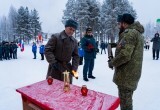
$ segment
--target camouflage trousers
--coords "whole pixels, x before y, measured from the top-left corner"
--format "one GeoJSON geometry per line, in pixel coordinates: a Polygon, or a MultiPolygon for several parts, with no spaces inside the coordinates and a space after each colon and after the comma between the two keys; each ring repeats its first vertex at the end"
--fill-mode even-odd
{"type": "Polygon", "coordinates": [[[118,89],[120,101],[120,106],[121,110],[133,110],[133,108],[132,101],[133,103],[132,98],[133,94],[133,90],[131,90],[125,87],[119,86],[118,85],[118,89]]]}

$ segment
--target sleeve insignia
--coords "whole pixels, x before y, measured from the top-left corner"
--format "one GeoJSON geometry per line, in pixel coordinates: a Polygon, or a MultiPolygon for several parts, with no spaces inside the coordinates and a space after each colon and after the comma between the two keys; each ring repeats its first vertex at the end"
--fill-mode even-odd
{"type": "Polygon", "coordinates": [[[121,48],[125,48],[126,41],[123,39],[119,42],[118,47],[121,48]]]}

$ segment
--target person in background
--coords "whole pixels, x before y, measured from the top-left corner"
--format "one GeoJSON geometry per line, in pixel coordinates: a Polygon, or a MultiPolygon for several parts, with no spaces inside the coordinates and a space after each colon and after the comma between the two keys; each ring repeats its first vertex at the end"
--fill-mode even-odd
{"type": "Polygon", "coordinates": [[[148,37],[146,37],[145,42],[145,46],[146,50],[149,50],[150,46],[150,38],[148,37]]]}
{"type": "Polygon", "coordinates": [[[44,55],[45,47],[42,43],[40,46],[39,52],[41,56],[41,60],[44,60],[44,55]]]}
{"type": "Polygon", "coordinates": [[[80,58],[79,63],[79,65],[83,65],[83,63],[84,51],[81,46],[81,44],[82,43],[78,42],[78,53],[80,58]]]}
{"type": "Polygon", "coordinates": [[[9,42],[9,58],[12,59],[13,57],[13,42],[9,42]]]}
{"type": "Polygon", "coordinates": [[[32,49],[33,55],[34,53],[34,58],[32,59],[36,59],[37,47],[36,43],[34,42],[33,41],[32,49]]]}
{"type": "Polygon", "coordinates": [[[17,59],[17,50],[18,46],[15,41],[14,43],[13,41],[13,59],[17,59]]]}
{"type": "Polygon", "coordinates": [[[9,42],[5,42],[4,47],[4,57],[6,60],[10,60],[10,56],[9,55],[10,49],[9,42]]]}
{"type": "Polygon", "coordinates": [[[96,41],[96,44],[97,48],[96,53],[99,53],[99,41],[96,41]]]}
{"type": "Polygon", "coordinates": [[[2,50],[3,52],[2,48],[3,50],[2,44],[0,41],[0,60],[2,60],[2,50]]]}
{"type": "MultiPolygon", "coordinates": [[[[73,36],[74,33],[78,26],[78,23],[75,21],[71,19],[70,19],[66,21],[65,26],[65,30],[59,33],[53,34],[45,46],[45,55],[46,59],[49,64],[47,75],[46,79],[47,78],[50,76],[54,78],[59,80],[64,81],[64,77],[63,72],[67,70],[68,71],[71,73],[73,72],[77,72],[78,67],[79,63],[78,47],[78,43],[76,39],[73,36]]],[[[70,82],[72,85],[72,76],[70,73],[70,82]]]]}
{"type": "Polygon", "coordinates": [[[138,21],[134,22],[134,17],[130,14],[126,13],[124,14],[119,16],[118,19],[118,25],[120,30],[119,35],[119,39],[117,43],[115,54],[115,57],[108,61],[108,64],[109,68],[115,68],[115,70],[113,78],[113,82],[117,85],[118,89],[118,92],[120,100],[120,106],[121,110],[133,110],[133,104],[132,99],[134,91],[137,89],[138,83],[140,79],[141,75],[142,67],[143,56],[144,38],[142,35],[143,31],[144,33],[144,29],[143,27],[138,21]]]}
{"type": "Polygon", "coordinates": [[[101,51],[101,55],[103,50],[104,50],[105,55],[106,53],[106,49],[105,51],[106,47],[106,45],[102,40],[100,45],[101,51]]]}
{"type": "Polygon", "coordinates": [[[158,60],[159,58],[160,44],[160,40],[159,33],[155,33],[154,37],[151,39],[151,42],[153,42],[152,51],[153,56],[153,60],[156,60],[154,59],[158,60]]]}
{"type": "Polygon", "coordinates": [[[87,27],[86,32],[84,36],[81,40],[81,44],[82,48],[84,51],[84,59],[83,74],[83,80],[85,81],[89,81],[88,78],[96,79],[95,78],[97,77],[93,76],[93,72],[92,74],[94,67],[94,61],[96,57],[96,53],[97,47],[96,42],[93,36],[92,32],[92,28],[88,28],[87,27]]]}

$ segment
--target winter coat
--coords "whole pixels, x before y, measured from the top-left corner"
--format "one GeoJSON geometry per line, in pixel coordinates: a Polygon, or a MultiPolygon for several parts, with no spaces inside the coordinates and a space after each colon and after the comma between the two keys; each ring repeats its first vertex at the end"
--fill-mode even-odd
{"type": "Polygon", "coordinates": [[[106,47],[105,43],[103,41],[100,46],[102,48],[100,49],[105,49],[106,47]]]}
{"type": "Polygon", "coordinates": [[[150,45],[150,39],[148,38],[146,39],[145,40],[145,45],[150,45]]]}
{"type": "Polygon", "coordinates": [[[13,46],[13,52],[17,52],[17,49],[18,47],[16,43],[14,43],[13,46]]]}
{"type": "Polygon", "coordinates": [[[96,53],[97,47],[96,42],[93,36],[89,36],[85,35],[81,40],[81,44],[82,48],[84,51],[84,59],[95,59],[96,57],[96,53]]]}
{"type": "Polygon", "coordinates": [[[3,48],[1,43],[0,45],[0,54],[1,56],[3,52],[3,48]]]}
{"type": "Polygon", "coordinates": [[[40,54],[44,54],[45,46],[43,45],[41,45],[39,51],[40,54]]]}
{"type": "Polygon", "coordinates": [[[32,52],[34,52],[32,53],[37,52],[37,46],[38,45],[34,44],[32,46],[32,52]]]}
{"type": "Polygon", "coordinates": [[[136,23],[131,24],[124,32],[120,34],[120,39],[122,39],[118,41],[115,53],[115,58],[111,61],[114,67],[115,67],[115,71],[113,79],[113,81],[116,85],[120,86],[125,87],[132,90],[136,90],[139,80],[141,76],[142,65],[143,57],[143,51],[144,39],[142,35],[143,31],[144,33],[144,29],[143,26],[138,22],[134,22],[136,23]]]}
{"type": "Polygon", "coordinates": [[[151,43],[152,41],[153,43],[152,49],[158,50],[159,48],[160,50],[160,37],[155,37],[151,39],[151,43]]]}
{"type": "Polygon", "coordinates": [[[61,62],[70,63],[68,62],[72,61],[71,66],[70,70],[71,69],[72,69],[76,71],[78,68],[79,63],[78,46],[77,40],[72,36],[70,37],[66,35],[65,31],[60,32],[62,33],[53,34],[48,42],[45,46],[45,55],[46,59],[49,64],[47,76],[54,74],[56,78],[56,70],[55,72],[53,68],[52,70],[52,64],[56,62],[56,61],[61,62]]]}

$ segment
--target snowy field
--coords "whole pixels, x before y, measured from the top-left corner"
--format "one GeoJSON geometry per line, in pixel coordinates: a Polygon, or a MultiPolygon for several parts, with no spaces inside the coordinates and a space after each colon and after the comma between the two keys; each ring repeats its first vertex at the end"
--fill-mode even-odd
{"type": "MultiPolygon", "coordinates": [[[[19,48],[18,51],[18,59],[16,59],[0,61],[0,110],[22,110],[22,104],[21,95],[15,91],[17,90],[15,89],[25,86],[45,79],[47,71],[48,65],[48,64],[45,60],[41,61],[40,55],[41,54],[37,53],[37,59],[33,60],[33,55],[31,49],[31,45],[25,45],[25,51],[21,53],[19,48]]],[[[160,85],[160,60],[152,60],[152,56],[151,49],[148,51],[144,50],[144,54],[143,69],[141,78],[137,90],[134,92],[133,103],[134,110],[160,110],[160,85]]],[[[79,78],[78,80],[74,79],[73,84],[80,86],[84,85],[85,84],[90,89],[98,91],[104,93],[116,96],[118,96],[117,88],[116,86],[112,81],[113,73],[114,71],[108,68],[107,63],[108,57],[107,59],[107,54],[102,53],[102,55],[98,53],[97,57],[95,61],[95,67],[93,72],[96,77],[96,79],[89,79],[89,82],[84,82],[83,79],[82,72],[83,66],[79,66],[79,78]]]]}

